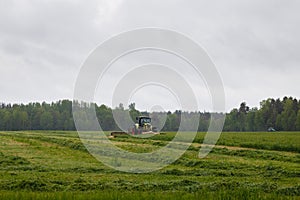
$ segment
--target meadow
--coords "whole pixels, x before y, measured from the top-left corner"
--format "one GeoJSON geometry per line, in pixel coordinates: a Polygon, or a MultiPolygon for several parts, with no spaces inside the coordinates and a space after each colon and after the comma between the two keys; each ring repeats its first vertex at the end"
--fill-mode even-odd
{"type": "MultiPolygon", "coordinates": [[[[116,171],[104,165],[89,154],[79,138],[77,132],[67,131],[21,131],[17,132],[0,132],[0,199],[300,199],[300,132],[224,132],[212,152],[206,157],[202,159],[198,158],[199,149],[205,134],[199,132],[193,143],[181,158],[172,164],[158,171],[146,174],[134,174],[116,171]]],[[[147,138],[135,138],[128,135],[109,139],[119,147],[134,152],[149,152],[164,146],[174,137],[175,133],[169,132],[147,138]]]]}

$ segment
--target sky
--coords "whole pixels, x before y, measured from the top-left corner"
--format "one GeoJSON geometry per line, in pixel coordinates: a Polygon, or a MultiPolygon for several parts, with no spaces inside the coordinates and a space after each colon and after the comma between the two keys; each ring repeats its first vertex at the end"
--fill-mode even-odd
{"type": "MultiPolygon", "coordinates": [[[[0,102],[10,103],[47,102],[56,101],[62,99],[73,99],[74,86],[83,63],[98,45],[116,34],[134,29],[148,27],[156,27],[177,31],[191,38],[204,48],[214,63],[223,81],[226,103],[226,111],[239,107],[240,102],[245,102],[251,107],[258,107],[260,101],[269,98],[282,98],[286,96],[300,97],[300,77],[300,0],[213,0],[209,1],[195,0],[186,1],[182,0],[132,0],[128,1],[120,0],[83,1],[77,0],[0,0],[0,102]]],[[[151,86],[137,91],[132,96],[131,100],[136,102],[137,109],[150,110],[152,104],[160,104],[164,110],[177,109],[176,98],[168,91],[151,86]]],[[[131,56],[114,65],[104,78],[105,82],[116,84],[122,75],[118,74],[118,68],[130,64],[132,60],[139,60],[139,63],[146,62],[152,57],[163,62],[169,60],[168,55],[160,54],[156,52],[145,52],[141,55],[131,56]]],[[[200,80],[193,83],[192,87],[199,88],[198,98],[200,99],[202,110],[211,110],[209,92],[205,90],[205,84],[200,80]]],[[[112,86],[107,85],[102,87],[100,82],[95,97],[96,102],[111,105],[112,86]]],[[[188,70],[183,70],[189,78],[188,70]]]]}

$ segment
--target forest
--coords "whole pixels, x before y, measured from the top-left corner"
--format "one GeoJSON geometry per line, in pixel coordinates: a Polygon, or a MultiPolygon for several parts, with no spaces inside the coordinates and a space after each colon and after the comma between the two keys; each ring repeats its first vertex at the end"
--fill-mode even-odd
{"type": "MultiPolygon", "coordinates": [[[[113,115],[113,110],[128,110],[133,120],[138,115],[155,115],[155,113],[143,112],[136,109],[134,103],[130,104],[128,108],[124,108],[122,104],[115,108],[111,108],[105,105],[90,104],[67,100],[61,100],[56,102],[48,103],[9,104],[4,103],[0,104],[0,130],[5,131],[32,130],[75,130],[72,109],[72,105],[89,106],[93,105],[95,109],[98,120],[101,126],[104,131],[119,129],[114,120],[113,115]]],[[[245,102],[242,102],[238,108],[234,108],[228,113],[226,113],[226,118],[223,131],[266,131],[271,127],[278,131],[300,131],[300,101],[292,97],[285,97],[281,99],[276,99],[270,98],[261,102],[259,108],[249,108],[245,102]]],[[[165,122],[159,129],[163,131],[174,131],[178,130],[182,113],[194,114],[192,112],[188,112],[177,110],[173,112],[157,113],[166,117],[165,122]]],[[[207,112],[198,112],[200,115],[198,131],[206,131],[209,125],[211,113],[207,112]]]]}

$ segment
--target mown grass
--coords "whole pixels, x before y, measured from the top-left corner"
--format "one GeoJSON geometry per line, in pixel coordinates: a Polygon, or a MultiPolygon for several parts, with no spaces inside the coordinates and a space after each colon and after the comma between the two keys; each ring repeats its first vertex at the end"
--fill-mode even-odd
{"type": "MultiPolygon", "coordinates": [[[[220,138],[217,143],[218,145],[235,146],[251,148],[271,150],[286,151],[296,152],[300,153],[300,132],[223,132],[220,138]]],[[[172,132],[168,132],[161,135],[159,135],[152,137],[153,140],[168,141],[172,140],[176,133],[172,132]]],[[[196,143],[202,143],[206,133],[199,132],[196,137],[194,141],[196,143]]]]}
{"type": "Polygon", "coordinates": [[[196,193],[176,192],[134,192],[122,191],[124,192],[114,190],[110,191],[98,192],[58,192],[54,193],[46,192],[8,192],[0,193],[0,198],[10,200],[18,199],[27,200],[37,199],[58,200],[72,199],[77,200],[89,199],[92,200],[105,200],[116,199],[121,200],[144,199],[148,199],[171,200],[179,200],[202,199],[212,199],[216,200],[231,199],[248,199],[252,200],[263,199],[271,199],[269,200],[278,199],[298,199],[295,197],[288,197],[275,194],[268,194],[257,192],[251,192],[247,190],[240,190],[238,191],[233,190],[231,191],[224,190],[216,191],[205,191],[203,190],[196,193]]]}
{"type": "MultiPolygon", "coordinates": [[[[102,164],[89,154],[75,132],[53,131],[36,131],[32,132],[0,132],[0,199],[300,199],[300,143],[299,139],[300,133],[296,132],[276,133],[223,133],[218,143],[219,145],[205,159],[199,159],[198,154],[200,147],[199,143],[203,140],[205,133],[199,133],[193,144],[180,159],[169,166],[158,171],[147,174],[132,174],[116,171],[102,164]]],[[[163,146],[174,137],[175,133],[167,133],[149,138],[117,137],[110,140],[121,148],[134,152],[150,152],[163,146]]]]}

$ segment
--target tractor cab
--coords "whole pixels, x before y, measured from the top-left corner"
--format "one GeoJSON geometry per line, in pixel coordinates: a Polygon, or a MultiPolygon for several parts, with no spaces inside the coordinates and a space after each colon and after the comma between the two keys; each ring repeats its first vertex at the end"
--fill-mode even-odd
{"type": "Polygon", "coordinates": [[[138,116],[140,117],[136,117],[136,123],[140,126],[138,127],[143,127],[147,124],[151,124],[151,118],[146,116],[138,116]]]}

